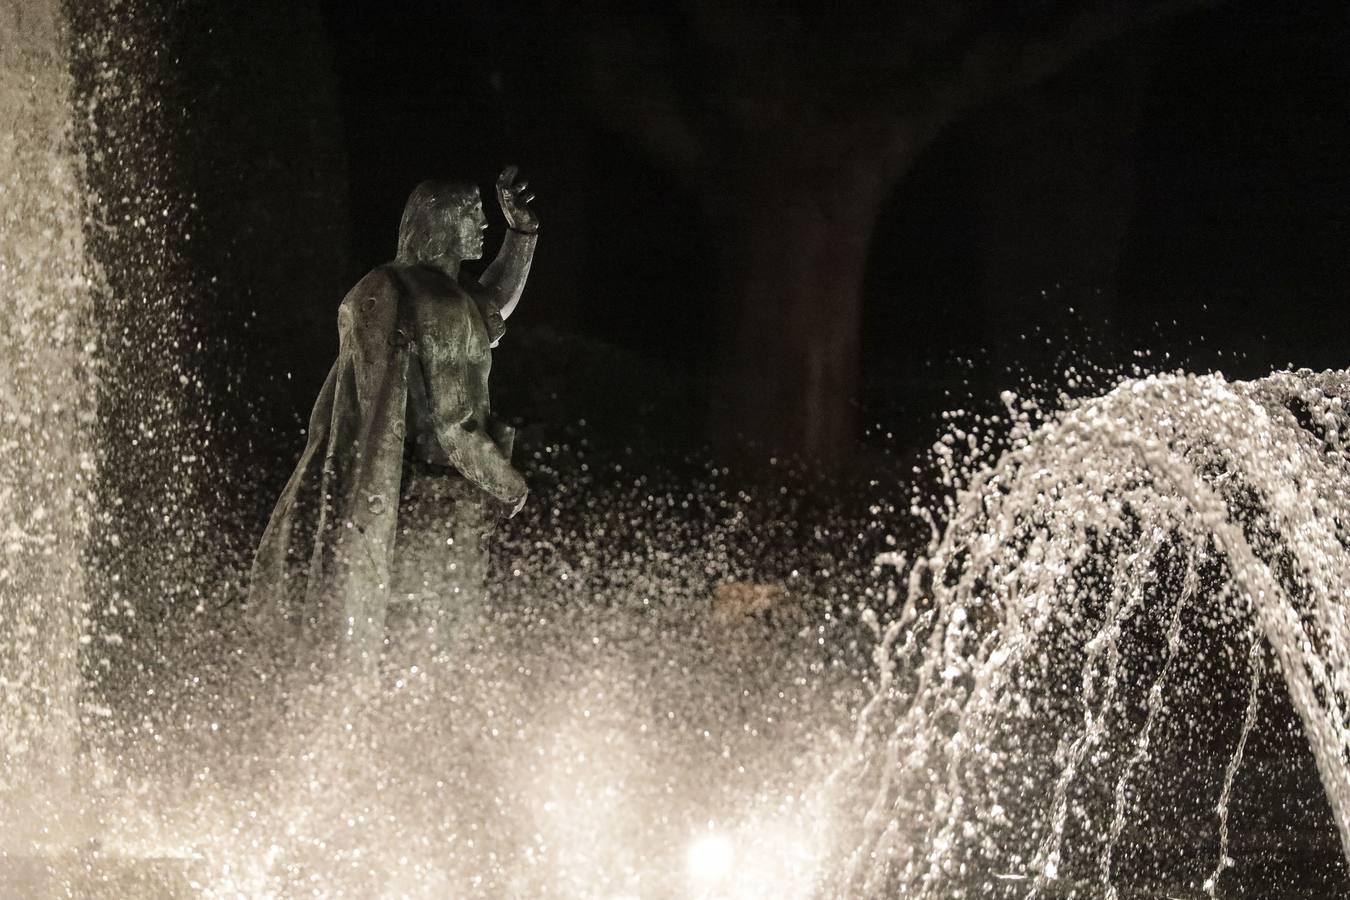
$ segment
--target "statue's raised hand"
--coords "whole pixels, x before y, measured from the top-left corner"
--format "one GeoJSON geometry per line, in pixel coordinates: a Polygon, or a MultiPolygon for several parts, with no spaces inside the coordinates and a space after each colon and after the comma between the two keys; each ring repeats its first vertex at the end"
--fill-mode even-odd
{"type": "Polygon", "coordinates": [[[518,168],[512,164],[503,170],[496,183],[498,201],[508,226],[513,230],[525,233],[534,233],[538,231],[539,223],[536,214],[528,205],[534,198],[534,194],[526,191],[529,182],[523,181],[516,183],[518,168]]]}

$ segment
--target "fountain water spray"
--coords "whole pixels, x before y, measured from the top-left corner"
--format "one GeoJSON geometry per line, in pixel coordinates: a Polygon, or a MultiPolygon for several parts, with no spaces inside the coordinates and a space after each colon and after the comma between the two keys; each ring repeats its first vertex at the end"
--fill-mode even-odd
{"type": "Polygon", "coordinates": [[[96,377],[90,264],[84,252],[82,170],[73,143],[74,102],[66,32],[59,4],[4,0],[0,9],[0,223],[0,295],[7,305],[0,319],[0,636],[0,805],[7,811],[0,822],[0,839],[11,847],[64,842],[75,766],[80,641],[86,601],[83,562],[93,480],[96,377]]]}
{"type": "Polygon", "coordinates": [[[1272,659],[1307,736],[1344,849],[1350,853],[1350,625],[1343,602],[1350,572],[1346,498],[1350,495],[1350,461],[1343,438],[1350,425],[1350,378],[1344,373],[1280,373],[1252,383],[1229,383],[1220,376],[1158,376],[1123,383],[1105,397],[1074,404],[1034,431],[1024,416],[1011,449],[993,465],[976,470],[949,506],[949,526],[909,571],[902,612],[885,628],[880,649],[881,689],[862,713],[855,762],[840,775],[871,797],[838,892],[848,896],[954,897],[978,894],[1041,897],[1097,879],[1103,896],[1116,896],[1114,855],[1130,826],[1146,824],[1149,811],[1132,802],[1155,754],[1158,727],[1176,709],[1205,709],[1204,697],[1185,695],[1178,672],[1196,668],[1185,647],[1197,630],[1219,633],[1222,647],[1240,650],[1232,667],[1250,672],[1242,726],[1214,807],[1220,848],[1204,888],[1214,897],[1229,864],[1229,800],[1255,716],[1263,660],[1272,659]]]}
{"type": "MultiPolygon", "coordinates": [[[[740,657],[693,623],[728,570],[725,534],[679,510],[732,508],[728,497],[668,496],[637,479],[627,505],[574,478],[565,497],[590,506],[584,541],[540,527],[518,536],[503,614],[482,646],[457,659],[391,673],[384,695],[362,702],[315,692],[260,730],[248,719],[264,686],[163,648],[133,716],[117,709],[82,754],[78,737],[81,639],[113,644],[114,626],[84,632],[93,469],[100,371],[90,255],[84,243],[80,159],[72,148],[73,92],[61,4],[0,0],[0,148],[0,296],[13,299],[0,328],[0,805],[0,852],[47,850],[75,838],[59,806],[81,765],[100,777],[102,836],[127,856],[199,856],[202,893],[367,895],[381,889],[412,896],[551,896],[707,892],[744,897],[809,896],[842,854],[835,890],[842,896],[1049,896],[1068,885],[1115,897],[1127,849],[1145,842],[1149,813],[1139,797],[1178,714],[1177,692],[1193,681],[1196,632],[1219,633],[1241,720],[1213,794],[1215,847],[1195,885],[1218,897],[1230,875],[1231,808],[1265,685],[1282,681],[1307,735],[1343,845],[1350,848],[1350,630],[1342,599],[1350,577],[1346,516],[1349,382],[1344,374],[1282,373],[1249,385],[1180,375],[1126,382],[1105,397],[1071,406],[1038,430],[1019,420],[1010,453],[974,471],[947,508],[948,527],[915,562],[889,558],[909,574],[894,617],[879,623],[878,693],[861,711],[853,756],[822,786],[839,750],[827,728],[855,708],[815,663],[823,628],[776,657],[762,644],[740,657]],[[607,527],[629,545],[611,553],[599,537],[607,527]],[[715,836],[696,836],[711,815],[720,823],[715,836]]],[[[171,490],[190,481],[202,448],[185,440],[179,397],[190,384],[178,338],[164,339],[153,385],[135,381],[136,453],[156,454],[171,490]]],[[[211,578],[206,536],[178,526],[191,509],[150,503],[168,557],[211,578]]],[[[97,605],[118,618],[163,601],[155,573],[135,572],[141,583],[112,585],[97,605]]],[[[172,311],[141,295],[118,313],[158,336],[172,311]]],[[[109,536],[144,537],[106,510],[109,536]]],[[[163,257],[136,259],[149,281],[162,276],[163,257]]],[[[177,212],[161,195],[152,204],[164,224],[177,212]]]]}

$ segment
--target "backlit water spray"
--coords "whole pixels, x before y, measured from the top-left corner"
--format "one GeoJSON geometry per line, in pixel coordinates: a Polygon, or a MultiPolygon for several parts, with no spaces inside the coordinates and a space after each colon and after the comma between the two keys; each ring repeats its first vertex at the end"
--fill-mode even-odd
{"type": "Polygon", "coordinates": [[[75,810],[69,806],[76,768],[80,640],[86,603],[83,561],[94,475],[96,373],[90,265],[84,250],[81,169],[73,138],[75,111],[66,28],[57,3],[0,2],[0,268],[0,295],[6,304],[0,323],[0,720],[0,842],[58,844],[68,839],[75,810]]]}
{"type": "Polygon", "coordinates": [[[869,801],[838,892],[851,896],[1058,896],[1071,889],[1114,898],[1123,836],[1164,850],[1184,843],[1150,825],[1157,811],[1138,801],[1159,752],[1164,723],[1230,704],[1241,724],[1212,807],[1217,844],[1199,888],[1220,896],[1230,857],[1230,798],[1255,721],[1261,679],[1281,679],[1308,739],[1344,851],[1350,849],[1350,632],[1345,603],[1350,567],[1346,498],[1350,495],[1350,460],[1346,452],[1350,381],[1344,373],[1280,373],[1253,383],[1230,383],[1217,376],[1159,376],[1123,383],[1105,397],[1075,404],[1034,430],[1023,415],[1012,449],[991,465],[949,474],[969,481],[944,507],[948,525],[907,573],[907,586],[895,594],[904,611],[883,629],[878,657],[883,687],[862,712],[855,766],[839,776],[869,801]],[[1202,671],[1217,651],[1237,677],[1202,671]]]}
{"type": "MultiPolygon", "coordinates": [[[[1035,422],[1010,398],[1011,448],[993,459],[981,453],[1006,420],[948,432],[936,448],[951,493],[912,511],[934,524],[928,548],[885,558],[901,579],[887,600],[857,527],[790,528],[793,512],[767,512],[722,474],[667,486],[556,446],[536,448],[528,470],[552,505],[537,503],[502,534],[492,618],[445,657],[395,649],[373,694],[305,686],[278,697],[285,662],[252,658],[233,614],[231,580],[248,562],[219,563],[187,497],[202,454],[177,398],[198,383],[171,360],[127,360],[151,343],[97,318],[78,152],[68,46],[100,47],[71,41],[55,4],[0,0],[0,292],[12,305],[0,324],[0,749],[0,886],[89,896],[736,897],[1130,896],[1144,873],[1170,892],[1223,896],[1240,874],[1233,847],[1246,823],[1233,810],[1270,692],[1284,691],[1306,737],[1341,846],[1350,846],[1350,626],[1346,615],[1349,386],[1345,374],[1280,373],[1250,384],[1183,375],[1136,379],[1035,422]],[[136,526],[110,490],[95,505],[94,475],[138,476],[127,447],[99,448],[113,432],[161,462],[177,508],[156,500],[136,526]],[[1176,762],[1195,712],[1209,712],[1217,752],[1176,762]],[[1204,825],[1169,820],[1171,793],[1200,795],[1204,825]],[[172,599],[187,613],[147,627],[133,613],[172,599]],[[94,408],[112,376],[133,390],[135,402],[94,408]],[[91,570],[90,523],[99,525],[110,571],[91,570]],[[166,560],[163,572],[129,571],[122,559],[166,560]],[[875,663],[858,663],[853,644],[871,633],[875,663]],[[111,408],[145,417],[114,423],[111,408]],[[1188,781],[1192,762],[1214,770],[1188,781]]],[[[177,355],[174,307],[137,295],[108,306],[177,355]]],[[[161,197],[125,222],[148,248],[167,246],[175,212],[161,197]]],[[[90,133],[88,159],[149,137],[90,133]]],[[[137,258],[146,281],[169,278],[163,254],[137,258]]],[[[124,77],[123,103],[151,103],[124,77]]]]}

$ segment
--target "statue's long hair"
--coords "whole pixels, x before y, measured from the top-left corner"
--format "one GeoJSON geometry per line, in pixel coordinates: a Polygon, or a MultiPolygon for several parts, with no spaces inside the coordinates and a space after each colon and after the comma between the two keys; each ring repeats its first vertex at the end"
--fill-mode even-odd
{"type": "Polygon", "coordinates": [[[447,224],[448,218],[467,215],[480,198],[478,188],[470,183],[427,180],[419,184],[410,195],[401,218],[396,258],[398,262],[410,264],[439,258],[455,247],[457,232],[447,224]]]}

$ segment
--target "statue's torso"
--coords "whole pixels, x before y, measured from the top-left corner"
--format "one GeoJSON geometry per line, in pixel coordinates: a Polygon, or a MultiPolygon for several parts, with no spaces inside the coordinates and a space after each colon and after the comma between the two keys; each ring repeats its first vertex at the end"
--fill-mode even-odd
{"type": "Polygon", "coordinates": [[[400,314],[409,348],[405,451],[398,515],[398,530],[390,575],[391,601],[388,615],[391,632],[419,632],[454,620],[464,625],[480,612],[487,567],[486,537],[496,522],[481,491],[453,467],[438,438],[434,399],[439,391],[462,395],[471,414],[466,426],[485,427],[491,410],[487,389],[491,355],[487,328],[475,301],[465,288],[441,272],[424,266],[398,266],[396,274],[400,283],[400,314]]]}
{"type": "Polygon", "coordinates": [[[439,392],[452,392],[462,395],[472,413],[465,427],[486,427],[490,414],[488,380],[491,364],[491,352],[487,330],[477,304],[467,290],[444,273],[426,266],[397,266],[397,272],[402,288],[402,317],[411,329],[406,420],[406,455],[417,462],[447,467],[451,464],[437,437],[433,397],[439,392]]]}

